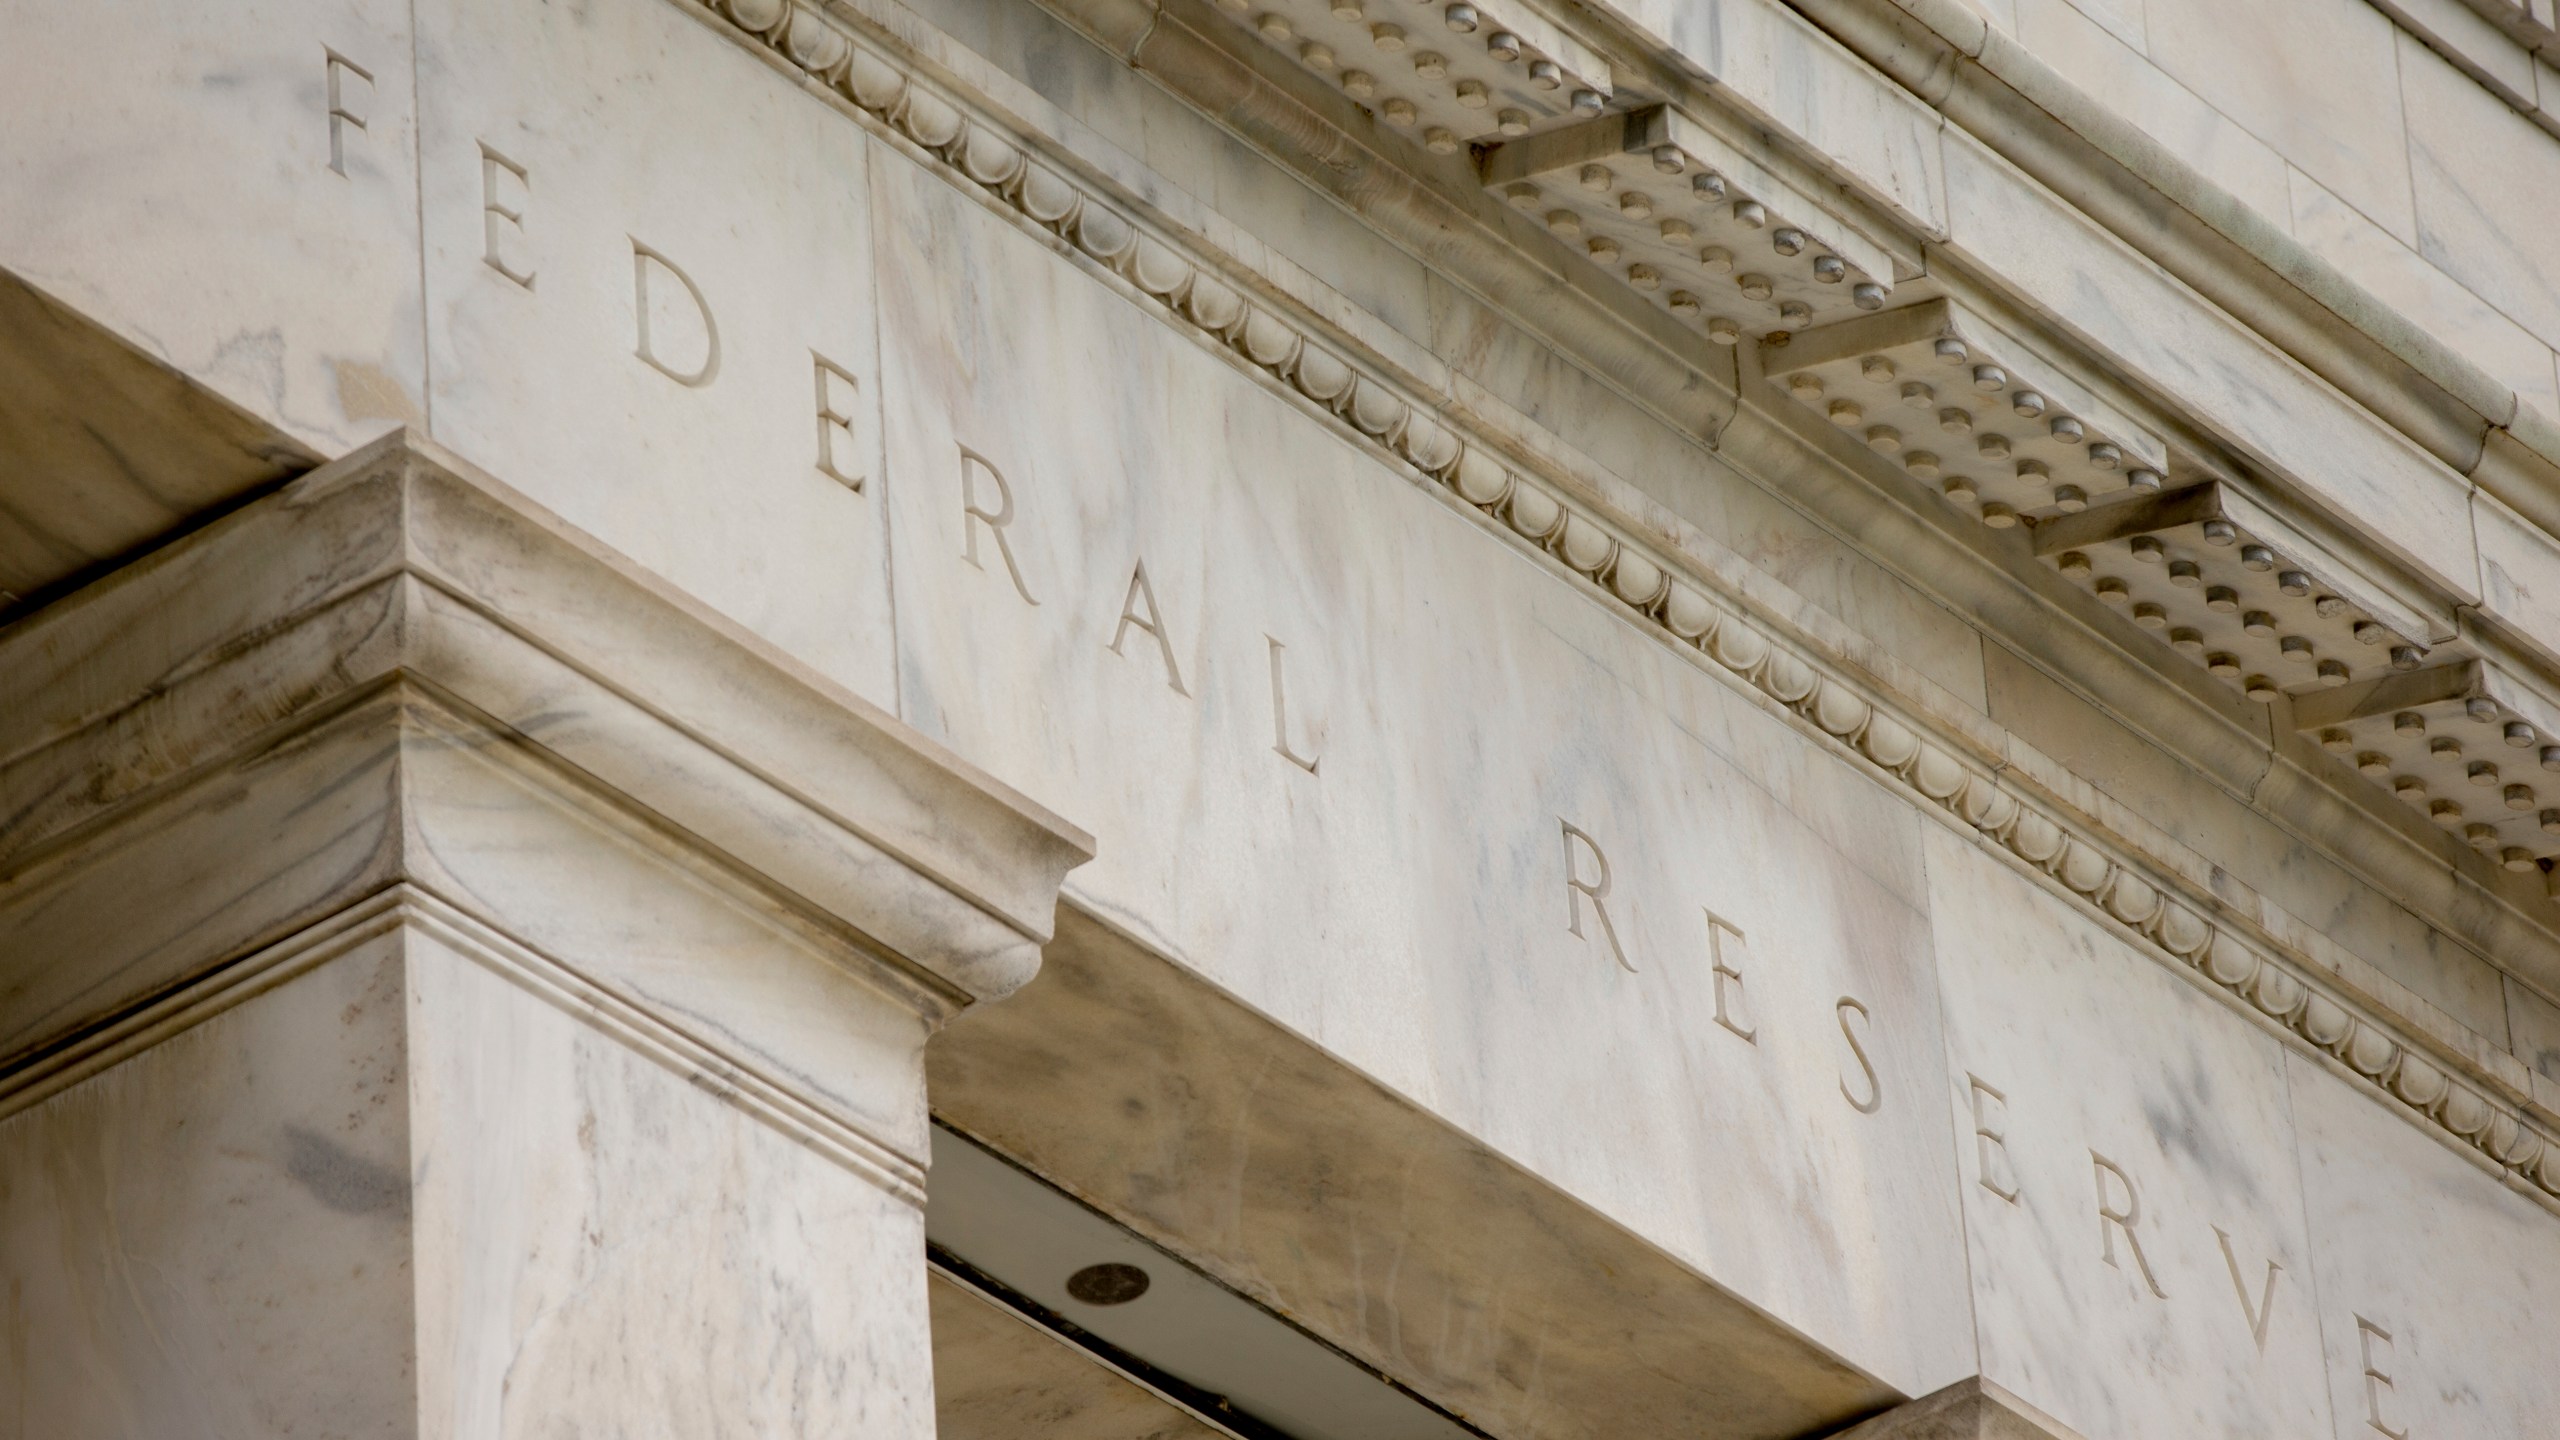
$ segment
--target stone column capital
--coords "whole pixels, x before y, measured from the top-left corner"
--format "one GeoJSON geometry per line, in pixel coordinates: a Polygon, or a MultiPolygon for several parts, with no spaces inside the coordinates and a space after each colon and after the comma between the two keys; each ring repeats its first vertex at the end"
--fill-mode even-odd
{"type": "MultiPolygon", "coordinates": [[[[207,963],[206,944],[237,953],[394,883],[421,887],[467,910],[503,906],[447,861],[461,848],[485,857],[513,842],[474,832],[469,848],[437,841],[456,827],[495,821],[427,771],[461,754],[491,763],[556,807],[596,809],[686,866],[714,868],[903,977],[929,1022],[1017,988],[1035,974],[1064,874],[1091,854],[1090,837],[879,708],[696,602],[458,457],[403,431],[331,464],[0,632],[0,849],[0,912],[15,910],[16,975],[0,994],[0,1058],[105,1007],[151,994],[207,963]],[[55,933],[30,902],[79,868],[117,869],[111,853],[189,825],[251,871],[207,882],[194,909],[167,863],[150,874],[152,908],[171,912],[164,940],[55,933]],[[299,811],[225,825],[217,816],[227,776],[286,764],[352,727],[371,729],[299,811]],[[346,786],[394,772],[384,801],[357,844],[337,831],[286,836],[346,786]],[[24,973],[73,965],[85,972],[75,985],[24,973]]],[[[137,933],[159,922],[125,906],[117,918],[137,933]]]]}

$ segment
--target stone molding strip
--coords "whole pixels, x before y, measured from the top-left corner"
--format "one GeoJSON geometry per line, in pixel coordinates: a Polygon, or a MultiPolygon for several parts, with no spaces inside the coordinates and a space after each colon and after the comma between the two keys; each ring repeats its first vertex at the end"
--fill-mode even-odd
{"type": "Polygon", "coordinates": [[[925,1166],[853,1124],[794,1097],[786,1087],[585,975],[500,933],[422,886],[404,882],[375,893],[276,942],[217,967],[189,984],[0,1077],[1,1122],[374,940],[412,929],[431,936],[445,946],[900,1200],[923,1207],[925,1166]]]}
{"type": "Polygon", "coordinates": [[[719,15],[897,134],[958,171],[994,201],[1047,231],[1160,305],[1164,312],[1261,371],[1605,594],[1615,605],[1803,719],[1909,794],[1945,811],[2182,970],[2194,973],[2301,1044],[2332,1058],[2421,1124],[2560,1210],[2560,1127],[2495,1094],[2516,1088],[2476,1074],[2474,1065],[2422,1049],[2331,983],[2314,977],[2317,965],[2213,921],[2115,855],[2094,829],[2002,783],[1923,731],[1708,594],[1682,564],[1629,540],[1593,506],[1510,464],[1376,372],[1336,353],[1305,324],[1276,313],[1036,154],[1033,149],[803,0],[709,0],[719,15]]]}

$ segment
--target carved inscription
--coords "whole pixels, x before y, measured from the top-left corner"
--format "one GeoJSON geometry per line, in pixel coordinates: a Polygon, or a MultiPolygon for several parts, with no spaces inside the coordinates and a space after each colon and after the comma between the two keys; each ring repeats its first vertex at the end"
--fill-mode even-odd
{"type": "Polygon", "coordinates": [[[2267,1261],[2259,1298],[2253,1305],[2231,1237],[2217,1225],[2213,1227],[2240,1302],[2240,1306],[2258,1353],[2263,1355],[2281,1265],[2271,1258],[2267,1261]]]}
{"type": "Polygon", "coordinates": [[[1568,930],[1576,938],[1586,938],[1582,926],[1584,900],[1588,900],[1614,960],[1625,972],[1634,973],[1605,905],[1613,883],[1606,855],[1589,834],[1567,821],[1560,821],[1564,852],[1565,882],[1568,895],[1568,930]]]}
{"type": "Polygon", "coordinates": [[[1018,594],[1025,603],[1036,607],[1040,602],[1032,595],[1006,534],[1017,513],[1011,487],[995,463],[963,445],[959,451],[965,561],[983,570],[978,545],[981,526],[987,532],[1018,594]],[[994,495],[995,508],[987,509],[982,499],[981,478],[994,495]]]}
{"type": "Polygon", "coordinates": [[[1267,635],[1274,724],[1274,753],[1311,775],[1317,774],[1321,756],[1302,754],[1291,742],[1284,657],[1285,647],[1278,639],[1267,635]]]}
{"type": "Polygon", "coordinates": [[[858,444],[854,429],[860,388],[857,378],[822,354],[812,351],[817,429],[816,469],[859,493],[865,481],[857,469],[848,468],[843,456],[858,444]]]}
{"type": "Polygon", "coordinates": [[[529,204],[530,178],[527,169],[481,141],[483,192],[484,263],[498,274],[528,290],[535,288],[535,272],[530,266],[521,268],[506,256],[505,246],[521,242],[525,232],[525,207],[529,204]]]}
{"type": "Polygon", "coordinates": [[[1705,913],[1707,923],[1715,1023],[1746,1042],[1756,1045],[1757,1027],[1748,1021],[1743,1010],[1744,980],[1741,965],[1749,956],[1744,932],[1709,909],[1705,913]]]}
{"type": "Polygon", "coordinates": [[[2392,1395],[2395,1387],[2391,1372],[2384,1367],[2392,1362],[2393,1338],[2390,1332],[2358,1313],[2354,1318],[2358,1330],[2359,1350],[2367,1404],[2367,1423],[2370,1429],[2392,1440],[2408,1440],[2406,1426],[2394,1426],[2386,1417],[2386,1398],[2392,1395]]]}
{"type": "Polygon", "coordinates": [[[1141,558],[1136,562],[1109,648],[1112,654],[1125,656],[1123,645],[1130,630],[1134,627],[1154,640],[1162,660],[1170,688],[1188,699],[1189,693],[1182,681],[1171,642],[1167,635],[1161,612],[1141,558]]]}
{"type": "Polygon", "coordinates": [[[2141,1279],[2155,1298],[2168,1298],[2142,1249],[2134,1227],[2139,1223],[2140,1201],[2132,1181],[2122,1168],[2094,1150],[2090,1151],[2097,1191],[2097,1206],[2103,1258],[2107,1264],[2121,1268],[2116,1251],[2116,1236],[2120,1233],[2141,1279]],[[2110,1180],[2123,1197],[2120,1203],[2111,1197],[2110,1180]]]}
{"type": "Polygon", "coordinates": [[[721,360],[719,333],[713,312],[697,283],[665,255],[632,237],[636,333],[635,356],[660,373],[689,388],[703,388],[715,381],[721,360]],[[666,294],[662,284],[654,283],[651,276],[661,273],[674,277],[696,313],[701,333],[699,361],[689,369],[679,369],[660,354],[659,331],[652,323],[658,300],[666,294]]]}
{"type": "Polygon", "coordinates": [[[347,131],[365,132],[375,83],[371,72],[330,48],[324,47],[326,80],[325,91],[329,146],[329,169],[344,178],[347,174],[347,131]]]}
{"type": "Polygon", "coordinates": [[[1841,996],[1835,1004],[1835,1011],[1841,1031],[1852,1057],[1863,1074],[1862,1087],[1866,1093],[1863,1099],[1851,1089],[1850,1078],[1844,1075],[1839,1083],[1842,1095],[1859,1113],[1872,1115],[1880,1111],[1884,1097],[1879,1077],[1859,1037],[1858,1028],[1872,1023],[1872,1017],[1867,1006],[1855,997],[1841,996]],[[1850,1019],[1854,1013],[1859,1026],[1853,1026],[1850,1019]]]}
{"type": "Polygon", "coordinates": [[[1991,1194],[2013,1205],[2019,1203],[2019,1188],[2006,1147],[2006,1093],[1968,1072],[1969,1102],[1974,1125],[1977,1161],[1977,1183],[1991,1194]]]}

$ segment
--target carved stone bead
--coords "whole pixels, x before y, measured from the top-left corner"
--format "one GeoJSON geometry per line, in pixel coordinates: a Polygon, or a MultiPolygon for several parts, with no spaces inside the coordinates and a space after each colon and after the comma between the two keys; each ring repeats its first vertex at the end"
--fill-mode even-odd
{"type": "Polygon", "coordinates": [[[1586,574],[1598,574],[1617,549],[1615,540],[1596,523],[1578,514],[1568,513],[1558,548],[1561,557],[1576,570],[1586,574]]]}
{"type": "Polygon", "coordinates": [[[2061,852],[2063,841],[2062,831],[2052,821],[2037,813],[2027,811],[2011,830],[2008,842],[2013,852],[2031,863],[2042,865],[2061,852]]]}
{"type": "Polygon", "coordinates": [[[957,138],[963,121],[960,112],[945,100],[909,85],[895,114],[896,122],[909,136],[928,149],[940,151],[957,138]]]}
{"type": "Polygon", "coordinates": [[[1466,447],[1458,458],[1454,478],[1455,488],[1462,498],[1477,506],[1490,507],[1500,502],[1511,487],[1512,481],[1508,471],[1494,458],[1472,447],[1466,447]]]}
{"type": "Polygon", "coordinates": [[[1689,586],[1674,583],[1671,587],[1662,608],[1663,623],[1678,637],[1693,642],[1703,642],[1713,633],[1722,613],[1699,592],[1689,586]]]}
{"type": "Polygon", "coordinates": [[[1244,317],[1244,305],[1241,297],[1232,287],[1204,274],[1195,276],[1183,302],[1184,311],[1196,324],[1223,337],[1244,317]]]}
{"type": "Polygon", "coordinates": [[[1826,682],[1819,688],[1811,708],[1811,718],[1827,733],[1844,738],[1855,735],[1874,713],[1869,703],[1838,682],[1826,682]]]}
{"type": "Polygon", "coordinates": [[[2021,807],[2016,798],[2000,788],[1985,776],[1973,775],[1968,777],[1966,790],[1960,798],[1959,809],[1963,817],[1976,828],[1996,835],[2006,830],[2017,820],[2021,807]]]}
{"type": "Polygon", "coordinates": [[[1900,771],[1918,755],[1919,739],[1907,726],[1887,715],[1878,713],[1870,715],[1861,743],[1865,753],[1878,764],[1889,770],[1900,771]]]}
{"type": "Polygon", "coordinates": [[[2352,1028],[2352,1018],[2344,1008],[2328,998],[2315,993],[2309,996],[2295,1023],[2304,1036],[2323,1048],[2333,1050],[2347,1038],[2352,1028]]]}
{"type": "Polygon", "coordinates": [[[2307,993],[2299,981],[2276,965],[2262,965],[2249,987],[2249,998],[2262,1012],[2279,1019],[2288,1019],[2306,1001],[2307,993]]]}
{"type": "Polygon", "coordinates": [[[2420,1110],[2430,1110],[2446,1097],[2450,1084],[2442,1070],[2418,1056],[2404,1051],[2399,1064],[2391,1078],[2391,1088],[2403,1101],[2420,1110]]]}
{"type": "Polygon", "coordinates": [[[1711,652],[1716,659],[1730,669],[1747,675],[1756,671],[1770,654],[1767,639],[1747,625],[1729,621],[1720,625],[1714,634],[1711,652]]]}
{"type": "Polygon", "coordinates": [[[871,111],[885,113],[897,101],[907,84],[906,76],[879,57],[856,46],[847,66],[841,84],[847,95],[857,104],[871,111]]]}
{"type": "Polygon", "coordinates": [[[1192,267],[1181,255],[1150,237],[1140,236],[1129,266],[1131,279],[1149,294],[1168,299],[1176,295],[1191,276],[1192,267]]]}
{"type": "Polygon", "coordinates": [[[2157,889],[2130,871],[2120,870],[2106,893],[2105,904],[2107,910],[2119,920],[2138,928],[2148,923],[2161,910],[2161,896],[2157,889]]]}
{"type": "Polygon", "coordinates": [[[1772,649],[1760,673],[1759,682],[1763,689],[1784,703],[1797,704],[1811,695],[1820,677],[1799,658],[1788,651],[1772,649]]]}
{"type": "Polygon", "coordinates": [[[2261,962],[2259,955],[2249,946],[2227,933],[2217,932],[2202,958],[2200,967],[2207,976],[2220,984],[2235,988],[2241,987],[2254,976],[2261,962]]]}
{"type": "Polygon", "coordinates": [[[1533,539],[1543,539],[1552,534],[1563,517],[1562,507],[1549,495],[1532,485],[1519,484],[1513,487],[1510,495],[1509,520],[1515,530],[1533,539]]]}
{"type": "Polygon", "coordinates": [[[1238,343],[1245,355],[1256,363],[1276,369],[1283,367],[1296,355],[1300,344],[1300,336],[1284,323],[1263,311],[1255,308],[1245,319],[1238,343]]]}
{"type": "Polygon", "coordinates": [[[2109,863],[2104,855],[2078,840],[2070,840],[2054,873],[2073,891],[2086,895],[2095,895],[2108,876],[2109,863]]]}
{"type": "Polygon", "coordinates": [[[1126,252],[1134,241],[1133,233],[1125,221],[1102,205],[1086,204],[1080,208],[1075,218],[1073,238],[1080,249],[1098,259],[1113,260],[1126,252]]]}
{"type": "Polygon", "coordinates": [[[849,59],[852,46],[843,32],[808,6],[798,5],[792,8],[787,32],[782,38],[781,47],[793,62],[808,72],[823,77],[832,76],[849,59]]]}
{"type": "Polygon", "coordinates": [[[1050,170],[1036,164],[1026,164],[1018,190],[1017,203],[1028,216],[1044,224],[1057,225],[1071,215],[1082,197],[1074,187],[1050,170]]]}
{"type": "Polygon", "coordinates": [[[1445,473],[1458,456],[1460,443],[1455,434],[1442,424],[1417,412],[1411,415],[1398,442],[1398,448],[1417,469],[1436,475],[1445,473]]]}
{"type": "Polygon", "coordinates": [[[780,0],[726,0],[722,7],[740,27],[768,38],[778,27],[787,12],[787,6],[780,0]]]}
{"type": "Polygon", "coordinates": [[[2359,1073],[2378,1080],[2385,1074],[2398,1052],[2398,1047],[2390,1038],[2365,1021],[2358,1020],[2352,1034],[2340,1051],[2342,1058],[2359,1073]]]}
{"type": "Polygon", "coordinates": [[[1290,378],[1301,392],[1321,402],[1330,403],[1341,397],[1350,387],[1354,374],[1343,361],[1317,346],[1302,344],[1290,378]]]}
{"type": "Polygon", "coordinates": [[[2210,941],[2213,932],[2203,919],[2185,906],[2170,902],[2163,905],[2156,930],[2159,942],[2169,952],[2182,958],[2191,958],[2210,941]]]}
{"type": "Polygon", "coordinates": [[[2451,1085],[2438,1111],[2438,1117],[2447,1129],[2465,1138],[2476,1139],[2487,1131],[2492,1113],[2488,1104],[2475,1090],[2459,1085],[2451,1085]]]}
{"type": "Polygon", "coordinates": [[[1388,437],[1399,429],[1410,413],[1410,407],[1377,381],[1364,376],[1355,378],[1345,416],[1363,432],[1376,437],[1388,437]]]}
{"type": "Polygon", "coordinates": [[[1966,774],[1959,762],[1938,747],[1923,743],[1909,773],[1913,784],[1931,799],[1944,802],[1953,798],[1965,786],[1966,774]]]}
{"type": "Polygon", "coordinates": [[[1631,550],[1621,548],[1610,576],[1610,589],[1621,601],[1641,609],[1648,607],[1661,597],[1667,578],[1661,567],[1631,550]]]}

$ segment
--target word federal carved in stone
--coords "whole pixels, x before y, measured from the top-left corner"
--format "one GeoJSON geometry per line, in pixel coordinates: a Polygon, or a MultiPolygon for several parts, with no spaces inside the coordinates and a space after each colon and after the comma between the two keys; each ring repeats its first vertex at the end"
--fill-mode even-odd
{"type": "Polygon", "coordinates": [[[2223,902],[2181,880],[2173,893],[2148,877],[2181,874],[2176,858],[2152,858],[2146,874],[2113,855],[2094,827],[2047,795],[2022,793],[1920,723],[1816,665],[1810,648],[1773,639],[1767,628],[1711,595],[1666,554],[1622,538],[1592,506],[1540,474],[1510,466],[1486,444],[1450,424],[1438,401],[1415,401],[1382,360],[1322,338],[1316,320],[1247,293],[1135,218],[1134,207],[1040,159],[1031,144],[916,72],[843,17],[788,0],[709,0],[714,11],[896,137],[949,166],[992,205],[1060,239],[1074,253],[1160,307],[1165,318],[1217,341],[1254,370],[1332,418],[1378,454],[1441,485],[1454,500],[1542,551],[1605,598],[1797,717],[1924,805],[1939,810],[2092,911],[2132,932],[2160,958],[2273,1020],[2295,1044],[2332,1055],[2406,1113],[2479,1153],[2550,1206],[2560,1206],[2560,1131],[2547,1129],[2478,1070],[2467,1084],[2325,980],[2317,964],[2207,918],[2223,902]]]}

